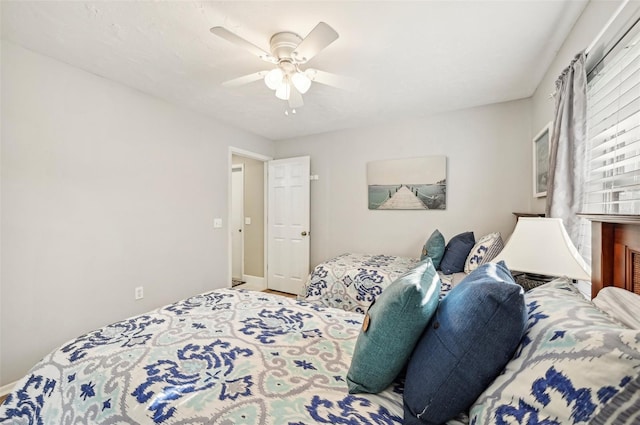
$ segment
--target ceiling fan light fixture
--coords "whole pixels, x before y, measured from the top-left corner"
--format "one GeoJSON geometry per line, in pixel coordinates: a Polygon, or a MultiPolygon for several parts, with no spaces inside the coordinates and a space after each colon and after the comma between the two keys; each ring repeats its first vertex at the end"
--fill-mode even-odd
{"type": "Polygon", "coordinates": [[[267,87],[273,90],[277,90],[278,88],[282,86],[284,74],[280,68],[275,68],[268,72],[264,79],[265,83],[267,87]]]}
{"type": "Polygon", "coordinates": [[[209,30],[215,35],[239,46],[263,60],[275,65],[275,69],[261,71],[232,79],[221,84],[227,87],[235,87],[264,79],[265,86],[274,91],[277,98],[286,101],[291,109],[288,113],[295,114],[295,108],[303,107],[304,103],[302,95],[307,93],[313,82],[340,88],[348,86],[346,78],[322,71],[307,69],[303,71],[298,67],[302,64],[306,63],[338,38],[338,33],[325,22],[320,22],[303,38],[294,32],[284,31],[273,34],[269,42],[270,53],[222,26],[213,27],[209,30]]]}
{"type": "Polygon", "coordinates": [[[290,85],[288,81],[285,81],[277,88],[275,93],[276,97],[282,100],[288,100],[290,96],[291,89],[290,85]]]}
{"type": "Polygon", "coordinates": [[[309,89],[311,85],[311,81],[307,75],[302,72],[298,71],[291,78],[292,82],[295,87],[301,94],[305,94],[309,89]]]}

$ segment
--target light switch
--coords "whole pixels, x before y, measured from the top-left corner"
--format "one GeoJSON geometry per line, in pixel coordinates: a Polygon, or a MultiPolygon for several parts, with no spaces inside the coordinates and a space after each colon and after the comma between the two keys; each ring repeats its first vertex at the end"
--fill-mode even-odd
{"type": "Polygon", "coordinates": [[[214,228],[222,228],[223,224],[221,223],[223,223],[221,218],[214,218],[214,228]]]}
{"type": "Polygon", "coordinates": [[[251,223],[251,217],[245,217],[245,222],[244,220],[245,225],[250,225],[251,223]]]}

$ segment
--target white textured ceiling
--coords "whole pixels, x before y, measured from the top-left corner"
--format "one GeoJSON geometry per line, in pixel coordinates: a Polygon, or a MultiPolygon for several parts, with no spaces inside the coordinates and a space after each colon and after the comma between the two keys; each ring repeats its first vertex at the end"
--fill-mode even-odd
{"type": "Polygon", "coordinates": [[[528,97],[532,94],[574,23],[586,5],[586,0],[438,1],[247,1],[202,2],[184,1],[163,2],[113,1],[91,2],[63,1],[2,1],[2,38],[61,61],[207,115],[236,127],[276,140],[374,124],[407,116],[415,116],[528,97]],[[210,27],[223,26],[268,51],[270,35],[282,31],[293,31],[304,37],[320,21],[325,21],[340,34],[340,38],[311,60],[309,67],[360,79],[357,92],[349,92],[315,83],[304,97],[305,104],[294,117],[284,116],[286,103],[280,100],[260,81],[238,88],[224,88],[220,83],[235,77],[270,68],[269,64],[209,32],[210,27]]]}

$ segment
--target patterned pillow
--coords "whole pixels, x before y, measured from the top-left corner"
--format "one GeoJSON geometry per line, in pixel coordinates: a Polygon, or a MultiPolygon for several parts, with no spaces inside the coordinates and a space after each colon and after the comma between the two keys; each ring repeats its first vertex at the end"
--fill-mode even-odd
{"type": "Polygon", "coordinates": [[[531,290],[525,295],[529,312],[528,329],[514,357],[507,365],[504,370],[476,401],[470,412],[471,423],[476,425],[501,423],[518,424],[616,424],[637,423],[640,403],[640,331],[627,328],[615,322],[584,298],[564,277],[531,290]]]}
{"type": "Polygon", "coordinates": [[[363,326],[357,339],[350,367],[347,376],[349,393],[378,393],[388,387],[403,369],[422,332],[433,315],[438,305],[441,282],[431,260],[427,258],[416,267],[403,275],[386,288],[369,309],[363,321],[363,326]]]}
{"type": "Polygon", "coordinates": [[[421,254],[420,261],[422,261],[428,257],[432,259],[433,265],[437,270],[439,266],[445,251],[445,240],[442,234],[436,229],[431,235],[426,242],[424,246],[421,254]]]}
{"type": "Polygon", "coordinates": [[[484,236],[478,240],[471,250],[466,260],[464,268],[464,272],[468,274],[480,266],[491,261],[491,260],[497,256],[504,247],[503,239],[498,231],[484,236]]]}

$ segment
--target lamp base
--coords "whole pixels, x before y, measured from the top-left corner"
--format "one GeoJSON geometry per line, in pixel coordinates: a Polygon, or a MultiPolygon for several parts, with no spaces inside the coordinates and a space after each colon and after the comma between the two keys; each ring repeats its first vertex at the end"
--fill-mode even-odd
{"type": "Polygon", "coordinates": [[[556,277],[551,276],[529,273],[524,273],[515,272],[513,275],[515,282],[522,286],[526,292],[534,288],[551,281],[556,277]]]}

